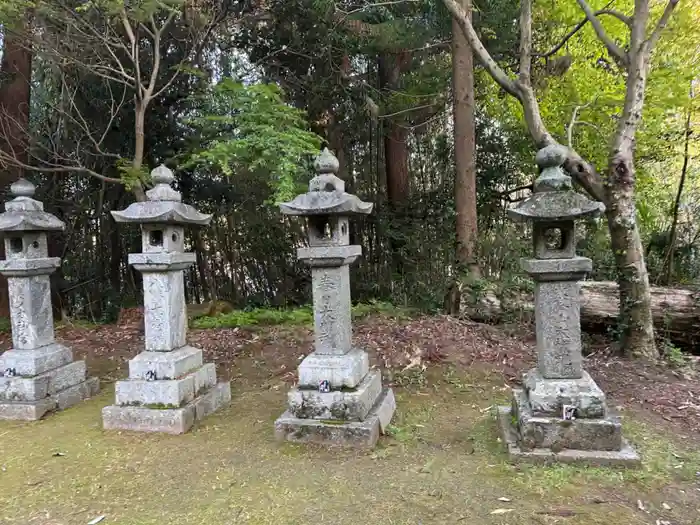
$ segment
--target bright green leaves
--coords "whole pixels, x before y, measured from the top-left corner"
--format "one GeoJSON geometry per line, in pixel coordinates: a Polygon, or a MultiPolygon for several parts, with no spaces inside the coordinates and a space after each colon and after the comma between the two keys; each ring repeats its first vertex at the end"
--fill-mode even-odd
{"type": "Polygon", "coordinates": [[[195,133],[197,144],[187,161],[187,165],[205,165],[216,168],[226,175],[234,176],[240,170],[270,174],[269,183],[274,190],[276,201],[291,198],[298,190],[297,182],[302,169],[310,158],[320,150],[321,138],[310,131],[303,112],[286,104],[278,87],[271,84],[244,85],[231,79],[225,79],[196,100],[202,106],[197,115],[187,121],[195,133]]]}
{"type": "Polygon", "coordinates": [[[124,12],[131,21],[144,22],[153,16],[166,12],[174,10],[180,11],[185,4],[185,0],[134,0],[130,1],[120,0],[84,0],[75,7],[75,11],[79,13],[94,10],[113,16],[124,12]]]}

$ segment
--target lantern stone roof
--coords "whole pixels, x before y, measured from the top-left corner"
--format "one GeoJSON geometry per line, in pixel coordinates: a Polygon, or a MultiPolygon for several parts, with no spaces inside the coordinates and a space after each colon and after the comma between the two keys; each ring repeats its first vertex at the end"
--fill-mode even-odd
{"type": "Polygon", "coordinates": [[[192,206],[181,202],[181,193],[173,189],[171,185],[175,178],[171,170],[162,165],[150,172],[155,186],[150,190],[146,192],[147,201],[131,203],[125,210],[111,212],[116,222],[123,223],[154,224],[177,224],[205,226],[211,221],[212,215],[201,213],[192,206]]]}
{"type": "Polygon", "coordinates": [[[282,213],[286,215],[299,216],[322,215],[336,215],[369,214],[373,208],[373,204],[362,201],[359,197],[345,192],[345,182],[337,176],[339,161],[326,147],[316,159],[314,163],[317,175],[310,180],[308,192],[297,196],[292,201],[279,204],[282,213]]]}
{"type": "Polygon", "coordinates": [[[45,212],[43,203],[33,198],[36,187],[30,182],[25,179],[19,179],[10,186],[10,192],[15,198],[5,204],[6,211],[0,214],[0,231],[61,231],[65,229],[65,223],[52,214],[45,212]]]}
{"type": "Polygon", "coordinates": [[[532,195],[507,211],[512,219],[520,221],[558,221],[573,220],[588,217],[597,217],[605,211],[605,207],[603,203],[591,200],[584,195],[573,190],[571,177],[564,173],[562,166],[566,159],[567,153],[565,148],[559,145],[551,145],[542,149],[537,153],[536,160],[541,173],[534,183],[532,195]]]}

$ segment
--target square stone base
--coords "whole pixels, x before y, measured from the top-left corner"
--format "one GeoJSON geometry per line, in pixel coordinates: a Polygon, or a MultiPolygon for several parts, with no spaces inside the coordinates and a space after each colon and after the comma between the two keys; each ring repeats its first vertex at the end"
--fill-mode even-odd
{"type": "Polygon", "coordinates": [[[348,388],[356,388],[369,372],[369,357],[366,351],[359,349],[353,349],[344,355],[321,354],[314,352],[303,359],[298,368],[299,380],[299,387],[317,389],[321,381],[328,380],[333,389],[348,388]]]}
{"type": "Polygon", "coordinates": [[[610,414],[602,418],[576,418],[572,420],[563,420],[560,414],[556,417],[534,416],[531,410],[530,402],[524,391],[520,389],[513,389],[512,412],[518,420],[513,423],[517,424],[518,442],[521,447],[526,449],[543,448],[554,450],[568,449],[587,450],[620,450],[622,446],[622,426],[619,416],[610,414]]]}
{"type": "Polygon", "coordinates": [[[187,345],[178,349],[167,352],[154,352],[146,351],[142,352],[129,361],[129,379],[149,379],[149,375],[158,380],[171,380],[178,379],[199,368],[203,365],[203,354],[202,350],[187,345]]]}
{"type": "Polygon", "coordinates": [[[51,370],[68,364],[73,361],[72,351],[67,347],[57,343],[53,343],[48,345],[31,350],[24,350],[12,349],[5,352],[0,356],[0,375],[8,375],[5,371],[9,371],[15,376],[29,377],[39,375],[51,370]]]}
{"type": "Polygon", "coordinates": [[[198,421],[229,403],[231,399],[230,383],[224,382],[216,385],[181,408],[152,408],[129,406],[108,406],[102,409],[103,427],[108,430],[113,429],[147,432],[159,432],[173,434],[184,434],[198,421]]]}
{"type": "Polygon", "coordinates": [[[290,391],[288,397],[289,412],[298,418],[329,419],[334,419],[352,421],[361,421],[365,419],[375,404],[382,391],[381,372],[376,369],[367,374],[361,383],[353,390],[338,390],[325,393],[320,392],[316,389],[308,389],[296,388],[290,391]]]}
{"type": "Polygon", "coordinates": [[[275,436],[280,441],[287,441],[361,448],[371,448],[375,446],[380,434],[385,433],[395,411],[396,405],[393,390],[386,388],[382,392],[372,409],[364,421],[354,421],[307,419],[298,418],[288,411],[283,414],[275,423],[275,436]]]}
{"type": "Polygon", "coordinates": [[[23,376],[10,376],[0,377],[0,402],[28,402],[41,400],[82,382],[86,380],[86,368],[85,361],[75,361],[50,370],[41,374],[29,377],[23,376]]]}
{"type": "Polygon", "coordinates": [[[539,464],[564,463],[591,466],[620,466],[630,468],[635,468],[641,466],[641,460],[638,454],[624,438],[620,450],[611,451],[595,450],[562,449],[556,452],[547,448],[536,448],[529,450],[523,450],[518,444],[518,431],[513,423],[512,408],[503,406],[497,409],[498,424],[501,437],[506,446],[509,459],[514,462],[523,462],[539,464]]]}
{"type": "Polygon", "coordinates": [[[115,404],[122,406],[134,406],[161,405],[165,408],[180,408],[194,399],[197,395],[210,389],[216,384],[216,372],[214,363],[206,363],[196,370],[178,379],[162,379],[152,380],[138,379],[130,377],[128,380],[118,381],[115,386],[115,404]]]}
{"type": "Polygon", "coordinates": [[[577,417],[582,418],[595,418],[606,417],[606,400],[605,395],[588,373],[583,370],[581,378],[571,379],[549,379],[542,376],[539,370],[533,369],[525,374],[523,384],[534,416],[551,416],[561,418],[563,405],[571,405],[576,407],[577,417]]]}
{"type": "Polygon", "coordinates": [[[0,420],[27,420],[31,421],[40,419],[49,412],[65,409],[93,396],[99,392],[99,378],[93,377],[57,392],[50,396],[42,399],[31,401],[9,401],[0,403],[0,420]]]}

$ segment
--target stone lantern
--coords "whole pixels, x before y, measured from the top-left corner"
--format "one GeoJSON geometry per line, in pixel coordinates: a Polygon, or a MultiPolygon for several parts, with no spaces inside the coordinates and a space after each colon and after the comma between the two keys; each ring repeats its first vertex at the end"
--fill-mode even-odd
{"type": "Polygon", "coordinates": [[[499,407],[499,423],[511,457],[524,460],[636,465],[640,458],[623,437],[620,418],[607,407],[604,393],[582,366],[579,283],[592,268],[592,260],[575,255],[575,220],[599,216],[604,210],[604,205],[573,191],[571,179],[561,168],[566,158],[566,149],[555,144],[540,150],[535,158],[541,173],[534,183],[533,194],[510,210],[509,215],[515,220],[533,222],[534,258],[521,260],[522,269],[535,281],[535,311],[537,350],[537,367],[524,374],[523,388],[513,389],[512,407],[499,407]]]}
{"type": "Polygon", "coordinates": [[[231,397],[230,383],[216,383],[215,363],[203,364],[202,350],[186,345],[187,316],[184,289],[184,270],[195,262],[196,254],[185,252],[184,237],[184,226],[204,226],[210,223],[211,216],[200,213],[193,207],[181,202],[181,194],[170,187],[174,180],[172,172],[163,165],[152,171],[153,188],[147,192],[147,201],[133,203],[126,210],[111,212],[116,222],[140,224],[142,234],[142,253],[129,253],[129,263],[143,275],[145,350],[129,362],[129,379],[115,383],[116,404],[103,408],[103,421],[105,429],[119,429],[162,432],[176,434],[187,432],[195,422],[228,403],[231,397]]]}
{"type": "Polygon", "coordinates": [[[6,211],[0,215],[0,230],[4,235],[6,260],[0,262],[0,273],[7,277],[13,347],[0,357],[0,419],[38,420],[49,411],[66,408],[97,393],[99,389],[99,378],[87,378],[85,361],[73,361],[72,350],[55,342],[50,280],[50,276],[61,264],[61,258],[48,256],[47,233],[64,230],[65,224],[53,215],[44,211],[43,203],[34,199],[35,186],[22,178],[11,185],[12,200],[6,203],[6,211]]]}
{"type": "Polygon", "coordinates": [[[309,247],[298,248],[298,258],[311,266],[314,319],[314,351],[301,362],[298,371],[298,386],[288,394],[288,410],[274,423],[277,439],[365,447],[372,447],[388,425],[396,408],[392,389],[382,388],[381,371],[369,369],[368,352],[352,346],[350,278],[349,267],[361,254],[361,246],[349,245],[349,217],[354,214],[370,214],[374,205],[361,201],[357,196],[346,193],[344,182],[336,176],[339,166],[338,160],[325,148],[315,162],[317,174],[310,182],[309,191],[280,206],[284,215],[307,217],[309,247]]]}

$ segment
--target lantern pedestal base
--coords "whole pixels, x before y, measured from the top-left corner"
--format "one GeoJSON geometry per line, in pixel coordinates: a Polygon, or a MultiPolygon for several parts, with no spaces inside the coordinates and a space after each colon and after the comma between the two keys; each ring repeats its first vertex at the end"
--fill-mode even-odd
{"type": "Polygon", "coordinates": [[[204,418],[230,402],[231,398],[230,383],[224,382],[216,385],[184,406],[177,408],[154,408],[131,406],[108,406],[102,409],[103,425],[106,430],[114,429],[145,432],[159,432],[171,434],[183,434],[190,430],[195,422],[204,418]]]}
{"type": "Polygon", "coordinates": [[[231,401],[230,383],[217,383],[215,363],[203,363],[202,350],[187,345],[168,352],[142,352],[129,362],[129,378],[115,383],[115,405],[106,407],[102,411],[104,428],[175,434],[186,433],[195,423],[231,401]]]}
{"type": "Polygon", "coordinates": [[[381,392],[376,402],[363,421],[348,421],[337,419],[326,419],[298,418],[289,410],[282,415],[275,423],[275,436],[280,441],[287,441],[360,448],[371,448],[375,446],[380,434],[384,434],[393,416],[396,406],[394,394],[390,388],[385,388],[381,392]]]}
{"type": "Polygon", "coordinates": [[[73,361],[72,351],[67,347],[57,343],[51,344],[30,350],[20,349],[12,349],[5,352],[0,358],[0,373],[4,373],[9,369],[14,374],[18,376],[34,376],[42,374],[51,370],[68,364],[73,361]]]}
{"type": "Polygon", "coordinates": [[[317,389],[321,381],[328,380],[332,388],[356,388],[366,376],[369,370],[369,357],[366,351],[356,348],[343,355],[323,354],[313,352],[303,359],[298,368],[299,378],[299,385],[303,388],[310,388],[317,389]]]}
{"type": "Polygon", "coordinates": [[[525,374],[523,383],[532,413],[537,416],[552,417],[562,417],[563,405],[575,406],[577,418],[597,418],[606,416],[606,398],[604,393],[587,372],[583,371],[581,378],[563,379],[545,379],[537,369],[533,369],[525,374]]]}
{"type": "Polygon", "coordinates": [[[27,420],[31,421],[38,420],[48,413],[58,410],[63,410],[95,395],[99,392],[99,379],[96,377],[91,377],[78,383],[63,389],[41,399],[30,401],[8,401],[0,403],[0,420],[27,420]]]}
{"type": "Polygon", "coordinates": [[[288,399],[288,411],[296,417],[303,419],[307,418],[321,420],[327,420],[332,419],[348,421],[362,421],[366,419],[382,392],[381,372],[374,370],[368,373],[355,390],[339,390],[328,392],[320,392],[316,389],[310,389],[296,388],[289,392],[288,399]]]}
{"type": "Polygon", "coordinates": [[[616,465],[635,467],[640,464],[640,457],[623,437],[620,419],[616,414],[600,418],[583,418],[568,420],[553,416],[542,417],[534,416],[526,392],[521,389],[513,389],[512,407],[498,407],[498,422],[501,435],[511,460],[541,463],[552,463],[556,462],[581,464],[597,466],[616,465]]]}

